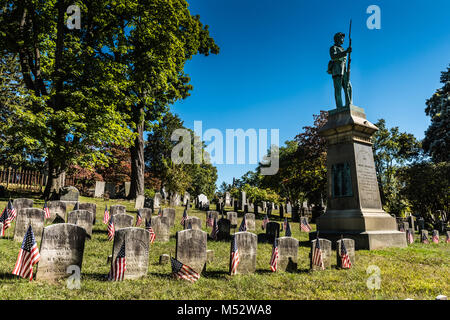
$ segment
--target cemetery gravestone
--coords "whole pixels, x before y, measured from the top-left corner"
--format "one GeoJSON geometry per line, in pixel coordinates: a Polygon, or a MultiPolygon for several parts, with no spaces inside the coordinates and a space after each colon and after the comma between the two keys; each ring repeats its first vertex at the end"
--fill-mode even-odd
{"type": "Polygon", "coordinates": [[[423,230],[425,227],[425,222],[423,218],[418,218],[420,219],[417,219],[418,231],[420,234],[421,230],[423,230]]]}
{"type": "Polygon", "coordinates": [[[203,270],[205,265],[207,256],[206,252],[207,246],[207,233],[201,230],[189,229],[177,232],[176,237],[176,259],[186,265],[190,267],[200,274],[203,270]]]}
{"type": "Polygon", "coordinates": [[[77,188],[73,186],[68,186],[70,187],[62,187],[60,190],[60,200],[63,201],[78,201],[79,199],[79,192],[77,188]]]}
{"type": "Polygon", "coordinates": [[[185,192],[183,199],[183,205],[186,206],[188,202],[189,203],[190,201],[190,194],[187,192],[185,192]]]}
{"type": "Polygon", "coordinates": [[[73,224],[81,227],[86,231],[86,235],[91,239],[92,235],[93,215],[91,211],[85,210],[77,210],[68,213],[67,221],[69,224],[73,224]]]}
{"type": "Polygon", "coordinates": [[[232,206],[231,197],[229,192],[226,192],[225,195],[225,206],[230,207],[232,206]]]}
{"type": "Polygon", "coordinates": [[[155,194],[153,200],[153,210],[155,211],[161,207],[162,197],[160,193],[158,192],[156,193],[155,194]]]}
{"type": "Polygon", "coordinates": [[[18,198],[13,200],[13,206],[17,213],[20,209],[25,208],[32,208],[33,206],[33,200],[31,199],[22,198],[18,198]]]}
{"type": "Polygon", "coordinates": [[[193,216],[188,216],[188,217],[185,221],[185,230],[188,226],[190,222],[192,229],[197,230],[201,230],[202,228],[201,224],[202,222],[200,218],[193,216]]]}
{"type": "Polygon", "coordinates": [[[59,201],[50,201],[46,203],[49,209],[50,214],[50,218],[53,222],[55,220],[58,215],[63,221],[66,221],[66,203],[59,201]]]}
{"type": "Polygon", "coordinates": [[[155,234],[155,241],[160,242],[168,242],[169,240],[170,234],[170,230],[168,217],[153,216],[151,221],[153,230],[154,230],[155,234]]]}
{"type": "Polygon", "coordinates": [[[36,240],[37,241],[41,240],[42,233],[44,226],[44,220],[45,214],[44,210],[36,208],[23,208],[17,211],[16,221],[14,233],[14,241],[22,242],[30,223],[36,240]]]}
{"type": "MultiPolygon", "coordinates": [[[[256,265],[257,243],[257,235],[252,233],[246,232],[238,232],[234,234],[234,235],[238,250],[239,250],[239,258],[240,262],[237,268],[236,274],[243,274],[254,273],[256,270],[256,265]]],[[[230,260],[229,269],[231,274],[231,253],[230,256],[230,260]]],[[[232,249],[230,246],[230,253],[232,249]]],[[[234,244],[231,242],[231,246],[234,244]]]]}
{"type": "Polygon", "coordinates": [[[126,212],[126,207],[122,205],[111,205],[110,208],[110,214],[112,215],[121,214],[125,214],[126,212]]]}
{"type": "MultiPolygon", "coordinates": [[[[149,252],[149,232],[143,228],[127,227],[116,231],[114,238],[112,261],[114,263],[124,241],[125,241],[126,270],[124,275],[124,279],[137,279],[146,275],[148,270],[149,252]]],[[[116,219],[117,215],[113,218],[116,219]]]]}
{"type": "Polygon", "coordinates": [[[343,238],[345,239],[338,240],[336,246],[336,250],[337,266],[338,268],[342,268],[341,254],[341,250],[342,242],[344,243],[346,250],[348,254],[351,265],[353,267],[355,263],[355,241],[352,239],[343,238]]]}
{"type": "Polygon", "coordinates": [[[230,220],[230,224],[231,228],[236,228],[237,226],[238,220],[237,213],[235,212],[227,212],[227,219],[230,220]]]}
{"type": "Polygon", "coordinates": [[[255,229],[255,214],[251,213],[246,213],[245,216],[247,224],[247,231],[254,231],[255,229]]]}
{"type": "Polygon", "coordinates": [[[52,281],[66,278],[72,275],[68,271],[69,266],[77,266],[81,272],[85,242],[86,231],[80,226],[68,223],[61,223],[48,226],[43,229],[42,241],[40,247],[40,260],[37,267],[36,280],[47,280],[52,281]]]}
{"type": "Polygon", "coordinates": [[[218,220],[218,230],[217,240],[229,240],[230,238],[230,230],[231,224],[230,220],[221,218],[221,219],[218,220]]]}
{"type": "Polygon", "coordinates": [[[144,208],[145,198],[146,197],[142,195],[138,195],[136,198],[135,203],[135,209],[140,209],[144,208]]]}
{"type": "Polygon", "coordinates": [[[105,190],[105,182],[103,181],[96,181],[94,195],[95,198],[99,198],[103,197],[105,190]]]}
{"type": "Polygon", "coordinates": [[[428,236],[428,231],[424,229],[422,229],[421,232],[421,236],[420,240],[422,243],[424,238],[425,240],[425,238],[429,240],[427,241],[430,241],[430,238],[428,236]]]}
{"type": "Polygon", "coordinates": [[[410,227],[410,225],[408,221],[404,221],[406,222],[403,222],[403,229],[405,233],[410,227]]]}
{"type": "Polygon", "coordinates": [[[95,224],[96,222],[96,204],[90,203],[80,203],[79,206],[79,210],[87,210],[91,212],[93,216],[93,222],[91,223],[95,224]]]}
{"type": "MultiPolygon", "coordinates": [[[[409,227],[407,228],[412,228],[414,231],[415,227],[415,221],[414,221],[415,219],[413,215],[411,215],[407,218],[408,224],[409,222],[409,227]]],[[[406,228],[405,230],[407,230],[406,228]]]]}
{"type": "Polygon", "coordinates": [[[126,214],[119,213],[119,214],[114,215],[114,223],[115,229],[116,231],[120,229],[132,227],[133,225],[134,217],[130,215],[126,214]]]}
{"type": "Polygon", "coordinates": [[[129,194],[130,194],[131,182],[124,182],[124,190],[125,198],[128,198],[129,194]]]}
{"type": "Polygon", "coordinates": [[[297,270],[298,262],[298,252],[299,242],[297,239],[290,237],[282,237],[277,239],[278,243],[279,256],[278,263],[278,267],[277,271],[283,271],[294,272],[297,270]]]}
{"type": "MultiPolygon", "coordinates": [[[[320,247],[322,252],[322,257],[325,269],[326,269],[331,267],[331,257],[332,245],[331,241],[330,241],[326,239],[319,239],[320,243],[320,247]]],[[[312,264],[312,254],[315,249],[316,243],[317,240],[312,240],[311,243],[310,262],[310,266],[312,270],[320,270],[320,267],[317,266],[312,264]]]]}
{"type": "Polygon", "coordinates": [[[241,194],[241,210],[243,210],[245,205],[247,204],[246,196],[246,192],[244,191],[242,191],[241,194]]]}
{"type": "Polygon", "coordinates": [[[148,208],[140,208],[142,209],[138,209],[138,210],[140,213],[143,221],[150,220],[152,219],[152,213],[153,213],[152,209],[148,208]]]}
{"type": "Polygon", "coordinates": [[[175,218],[176,212],[174,208],[164,208],[162,212],[162,216],[164,217],[168,217],[169,221],[169,226],[170,228],[174,226],[175,220],[175,218]]]}
{"type": "Polygon", "coordinates": [[[107,182],[105,185],[105,193],[108,193],[110,199],[111,198],[115,198],[116,196],[116,187],[115,183],[107,182]]]}
{"type": "Polygon", "coordinates": [[[217,221],[218,219],[219,221],[219,212],[215,211],[206,211],[206,220],[208,217],[210,213],[212,217],[212,219],[213,221],[215,217],[217,221]]]}
{"type": "Polygon", "coordinates": [[[274,243],[275,239],[278,238],[279,238],[280,228],[280,224],[276,222],[268,222],[266,225],[266,240],[270,243],[274,243]]]}

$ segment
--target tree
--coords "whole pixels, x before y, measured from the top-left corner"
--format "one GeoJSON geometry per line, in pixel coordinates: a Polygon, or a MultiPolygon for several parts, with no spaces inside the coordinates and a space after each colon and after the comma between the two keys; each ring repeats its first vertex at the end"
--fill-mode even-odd
{"type": "Polygon", "coordinates": [[[373,139],[374,158],[381,198],[383,204],[388,212],[399,215],[407,208],[407,204],[400,194],[401,187],[397,177],[397,173],[400,167],[420,157],[420,142],[411,134],[400,132],[398,127],[394,127],[390,129],[386,128],[385,119],[380,119],[376,124],[379,130],[374,134],[373,139]]]}
{"type": "Polygon", "coordinates": [[[398,175],[403,187],[400,192],[408,201],[411,204],[413,212],[417,213],[424,218],[426,222],[430,223],[436,227],[438,220],[443,220],[448,224],[450,216],[449,200],[450,200],[450,162],[443,162],[436,164],[424,161],[415,163],[400,169],[398,175]]]}
{"type": "Polygon", "coordinates": [[[425,110],[426,115],[431,117],[431,124],[425,133],[425,137],[423,141],[423,148],[432,158],[434,162],[445,162],[450,160],[450,134],[449,130],[450,126],[450,67],[448,67],[446,71],[442,72],[440,80],[444,84],[442,88],[438,89],[431,98],[426,101],[427,106],[425,110]]]}
{"type": "Polygon", "coordinates": [[[47,162],[49,177],[44,194],[46,198],[58,192],[62,183],[61,177],[70,165],[77,164],[86,167],[107,163],[108,159],[102,153],[100,146],[105,143],[113,143],[128,146],[133,136],[116,104],[121,101],[120,86],[115,79],[120,70],[115,70],[111,60],[106,58],[104,54],[107,41],[113,37],[112,19],[107,19],[111,8],[110,1],[78,1],[84,21],[81,29],[68,31],[64,22],[66,9],[71,3],[63,0],[45,1],[32,0],[26,1],[0,0],[0,51],[17,56],[20,66],[20,74],[27,91],[23,93],[32,103],[15,106],[13,114],[18,123],[27,123],[20,132],[34,149],[40,149],[47,162]]]}

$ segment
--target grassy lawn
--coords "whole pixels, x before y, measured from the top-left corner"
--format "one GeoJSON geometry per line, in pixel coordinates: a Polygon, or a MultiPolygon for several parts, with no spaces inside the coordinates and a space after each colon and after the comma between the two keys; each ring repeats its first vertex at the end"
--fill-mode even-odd
{"type": "MultiPolygon", "coordinates": [[[[64,280],[56,284],[52,284],[15,278],[11,273],[14,266],[21,243],[12,241],[14,223],[7,231],[6,238],[0,239],[0,299],[115,299],[122,300],[145,299],[182,299],[215,300],[234,299],[243,300],[264,299],[287,300],[324,299],[434,299],[438,294],[450,295],[450,244],[443,243],[445,237],[441,236],[441,243],[425,245],[417,242],[404,249],[393,248],[373,251],[356,251],[356,265],[350,270],[336,270],[335,251],[332,252],[334,262],[331,269],[320,272],[309,273],[309,251],[308,234],[299,231],[299,223],[291,223],[292,236],[300,241],[298,271],[294,273],[271,273],[269,264],[272,246],[266,243],[259,243],[257,250],[257,269],[255,274],[249,275],[229,276],[228,272],[230,243],[208,241],[208,249],[214,250],[215,259],[207,265],[206,271],[198,281],[193,284],[170,277],[171,264],[159,265],[159,255],[164,254],[175,254],[175,232],[183,229],[179,223],[183,211],[182,207],[177,208],[175,226],[171,231],[171,237],[169,243],[155,243],[150,247],[148,275],[140,280],[128,280],[121,282],[110,282],[105,280],[110,268],[106,261],[112,250],[112,242],[107,241],[106,226],[102,222],[105,200],[81,197],[80,202],[92,202],[97,204],[97,222],[93,229],[93,238],[86,241],[82,270],[81,289],[68,289],[64,280]],[[369,290],[366,283],[370,276],[366,271],[370,265],[378,266],[381,272],[381,287],[377,290],[369,290]]],[[[108,200],[108,207],[113,204],[121,204],[126,205],[128,213],[135,216],[134,202],[114,200],[108,200]]],[[[200,217],[205,226],[205,213],[191,208],[190,215],[200,217]]],[[[262,216],[256,220],[256,233],[261,233],[262,216]]],[[[35,199],[35,207],[43,208],[43,200],[35,199]]],[[[0,211],[6,206],[6,201],[0,201],[0,211]]],[[[243,219],[239,216],[238,223],[243,219]]]]}

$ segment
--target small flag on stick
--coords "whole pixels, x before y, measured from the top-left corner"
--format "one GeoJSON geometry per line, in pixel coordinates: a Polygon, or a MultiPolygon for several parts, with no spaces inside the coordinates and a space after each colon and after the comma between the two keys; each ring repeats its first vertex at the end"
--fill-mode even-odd
{"type": "Polygon", "coordinates": [[[13,268],[12,274],[19,276],[23,278],[28,278],[31,282],[33,278],[33,267],[40,259],[40,255],[31,225],[28,228],[23,240],[14,269],[13,268]]]}
{"type": "Polygon", "coordinates": [[[232,275],[236,274],[238,266],[240,262],[239,256],[239,252],[236,240],[236,236],[233,236],[233,238],[231,250],[231,275],[232,275]]]}
{"type": "Polygon", "coordinates": [[[149,220],[146,219],[146,227],[145,227],[148,232],[149,230],[150,236],[150,243],[153,244],[156,235],[151,225],[151,219],[149,220]]]}
{"type": "Polygon", "coordinates": [[[104,213],[103,222],[104,224],[108,224],[110,217],[109,212],[107,208],[107,205],[105,205],[105,209],[104,213]]]}
{"type": "Polygon", "coordinates": [[[49,219],[51,217],[49,209],[47,205],[47,201],[45,201],[43,210],[44,210],[45,215],[44,216],[45,219],[49,219]]]}
{"type": "Polygon", "coordinates": [[[108,228],[108,240],[111,241],[114,239],[115,231],[114,219],[113,216],[111,216],[109,221],[108,228]]]}
{"type": "Polygon", "coordinates": [[[270,266],[272,271],[274,272],[277,271],[278,261],[279,255],[278,250],[278,246],[277,239],[275,239],[272,250],[272,254],[270,262],[270,266]]]}
{"type": "Polygon", "coordinates": [[[320,245],[320,240],[317,233],[317,236],[313,252],[312,257],[312,264],[319,267],[323,270],[325,269],[322,255],[322,251],[320,245]]]}
{"type": "Polygon", "coordinates": [[[173,276],[179,279],[183,279],[192,282],[196,282],[200,277],[199,273],[198,273],[190,267],[182,263],[176,259],[172,257],[171,256],[171,260],[172,272],[173,276]]]}
{"type": "Polygon", "coordinates": [[[124,279],[124,275],[126,270],[126,258],[125,245],[125,241],[124,241],[116,257],[115,261],[111,263],[111,267],[110,272],[108,276],[108,279],[114,281],[121,281],[124,279]]]}

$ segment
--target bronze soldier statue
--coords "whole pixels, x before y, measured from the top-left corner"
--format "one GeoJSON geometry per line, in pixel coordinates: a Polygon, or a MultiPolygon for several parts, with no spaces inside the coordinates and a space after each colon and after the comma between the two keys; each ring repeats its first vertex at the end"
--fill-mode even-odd
{"type": "Polygon", "coordinates": [[[331,60],[328,66],[328,73],[331,74],[333,79],[335,92],[336,107],[340,108],[344,107],[342,100],[342,90],[344,90],[345,98],[345,107],[349,107],[352,103],[352,88],[349,77],[349,69],[346,65],[347,61],[347,54],[350,54],[352,50],[351,46],[346,50],[342,47],[345,37],[344,33],[340,32],[334,35],[334,45],[330,49],[330,54],[331,60]]]}

